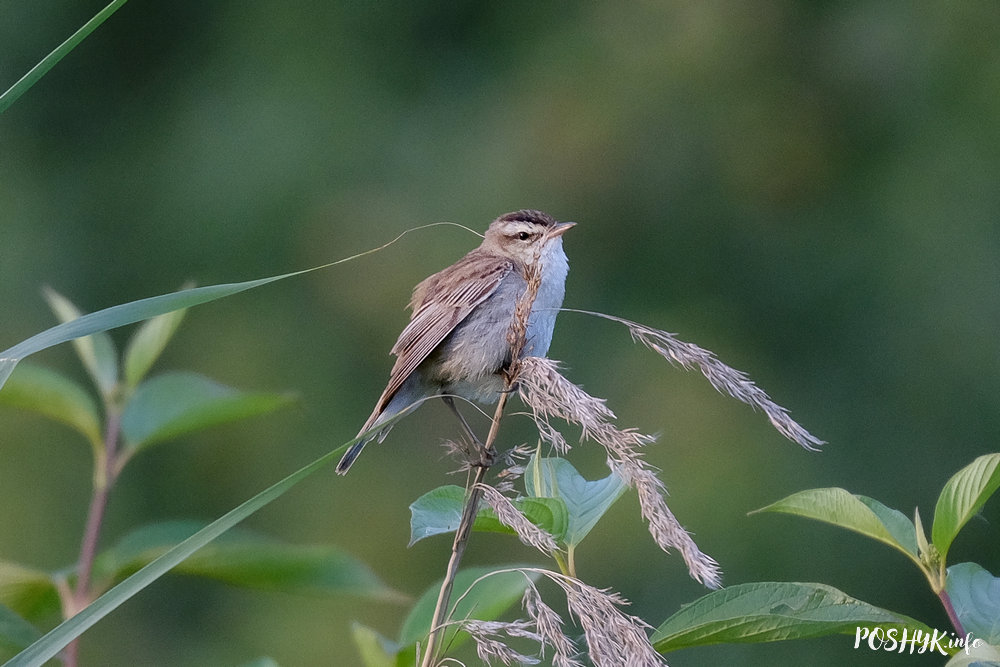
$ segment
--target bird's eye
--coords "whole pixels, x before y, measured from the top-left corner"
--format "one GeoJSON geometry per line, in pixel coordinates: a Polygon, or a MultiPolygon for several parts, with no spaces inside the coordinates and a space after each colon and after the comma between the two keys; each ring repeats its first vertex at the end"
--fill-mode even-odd
{"type": "Polygon", "coordinates": [[[527,232],[521,231],[517,236],[518,239],[522,241],[526,241],[529,239],[531,235],[527,232]]]}

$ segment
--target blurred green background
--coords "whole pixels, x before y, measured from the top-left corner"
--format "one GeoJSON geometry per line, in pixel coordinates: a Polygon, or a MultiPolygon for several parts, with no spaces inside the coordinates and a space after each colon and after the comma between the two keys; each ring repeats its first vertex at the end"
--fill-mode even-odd
{"type": "MultiPolygon", "coordinates": [[[[574,314],[561,315],[550,355],[565,362],[567,376],[608,400],[623,424],[662,434],[647,458],[662,469],[673,511],[734,583],[762,580],[818,581],[945,629],[948,621],[919,572],[898,553],[861,537],[792,517],[745,514],[799,489],[838,485],[929,520],[941,485],[972,458],[1000,447],[1000,269],[1000,6],[995,2],[506,2],[130,2],[0,118],[0,347],[7,347],[54,323],[39,293],[47,283],[88,311],[175,289],[190,279],[201,285],[250,279],[316,265],[380,245],[408,227],[448,219],[482,230],[499,213],[530,206],[580,224],[564,240],[571,264],[565,305],[613,313],[678,333],[747,372],[828,446],[811,454],[784,440],[757,414],[635,345],[618,325],[574,314]]],[[[145,522],[182,517],[210,520],[355,434],[384,385],[411,286],[476,245],[479,239],[454,227],[439,227],[413,234],[380,254],[194,309],[157,368],[189,368],[240,388],[298,392],[295,408],[156,448],[129,466],[111,501],[104,540],[145,522]]],[[[404,610],[391,604],[235,590],[215,583],[167,577],[100,623],[82,640],[82,664],[233,665],[267,654],[283,665],[356,664],[348,629],[355,618],[394,637],[404,610]]],[[[428,405],[365,455],[347,478],[319,474],[250,520],[249,526],[297,543],[336,543],[369,563],[391,585],[414,596],[443,574],[451,539],[435,538],[406,549],[409,502],[440,483],[459,483],[437,443],[456,429],[442,405],[428,405]]],[[[74,561],[89,493],[90,451],[74,433],[38,418],[0,410],[0,558],[55,569],[74,561]]],[[[705,591],[689,579],[679,557],[658,552],[628,495],[577,554],[581,577],[619,590],[653,626],[705,591]]],[[[104,1],[8,0],[0,4],[0,85],[7,87],[104,5],[104,1]]],[[[853,651],[851,636],[795,643],[691,650],[667,656],[670,664],[939,664],[944,659],[853,651]]],[[[951,552],[952,561],[974,560],[1000,575],[1000,505],[995,500],[964,530],[951,552]]],[[[508,537],[475,536],[468,563],[538,560],[508,537]]],[[[35,359],[84,380],[68,345],[35,359]]],[[[599,475],[603,458],[590,443],[574,453],[585,474],[599,475]]],[[[507,421],[508,442],[531,437],[523,419],[507,421]]]]}

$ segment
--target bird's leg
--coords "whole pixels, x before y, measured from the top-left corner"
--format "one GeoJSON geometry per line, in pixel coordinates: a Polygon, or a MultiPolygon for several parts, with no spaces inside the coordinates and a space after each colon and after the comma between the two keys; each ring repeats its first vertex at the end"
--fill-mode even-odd
{"type": "Polygon", "coordinates": [[[442,396],[443,400],[460,422],[466,435],[469,437],[476,447],[479,454],[479,461],[473,464],[480,467],[489,468],[494,462],[494,457],[492,451],[488,450],[472,429],[458,408],[451,396],[442,396]]]}

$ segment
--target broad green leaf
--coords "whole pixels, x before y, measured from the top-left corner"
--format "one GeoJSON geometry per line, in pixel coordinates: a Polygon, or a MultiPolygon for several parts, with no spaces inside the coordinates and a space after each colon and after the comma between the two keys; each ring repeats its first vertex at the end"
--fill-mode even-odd
{"type": "Polygon", "coordinates": [[[394,642],[384,637],[375,630],[355,621],[352,625],[352,637],[360,655],[363,667],[396,667],[396,657],[400,647],[394,642]]]}
{"type": "Polygon", "coordinates": [[[568,546],[573,547],[579,544],[611,506],[619,499],[628,487],[616,471],[599,480],[589,481],[582,477],[568,460],[557,457],[540,457],[535,454],[530,461],[525,474],[526,493],[532,497],[561,499],[565,505],[568,516],[568,525],[563,539],[568,546]]]}
{"type": "Polygon", "coordinates": [[[155,317],[144,322],[133,335],[127,345],[124,355],[124,376],[128,387],[136,387],[145,376],[168,343],[183,319],[187,309],[182,309],[155,317]]]}
{"type": "Polygon", "coordinates": [[[856,498],[869,508],[878,518],[899,546],[914,556],[918,556],[917,534],[914,522],[901,512],[891,508],[872,498],[858,494],[853,494],[856,498]]]}
{"type": "Polygon", "coordinates": [[[832,587],[814,583],[774,582],[759,582],[729,587],[710,593],[687,605],[664,622],[649,638],[658,652],[665,653],[677,649],[723,643],[759,643],[791,639],[798,639],[837,634],[854,634],[859,626],[879,626],[885,631],[891,628],[930,631],[928,627],[913,619],[857,600],[832,587]]]}
{"type": "Polygon", "coordinates": [[[339,459],[345,450],[356,442],[354,438],[269,487],[197,532],[103,594],[79,613],[63,622],[10,661],[3,667],[38,667],[54,657],[71,642],[122,604],[237,524],[281,496],[304,479],[339,459]]]}
{"type": "MultiPolygon", "coordinates": [[[[450,619],[457,620],[468,618],[483,620],[495,620],[520,599],[530,582],[536,580],[539,575],[533,572],[522,573],[516,570],[517,565],[512,565],[500,572],[494,567],[478,567],[465,569],[458,572],[455,578],[450,619]]],[[[414,606],[402,627],[399,642],[400,646],[408,646],[418,641],[423,642],[428,635],[441,584],[440,580],[426,590],[414,606]]],[[[469,639],[467,634],[450,628],[444,635],[441,645],[453,648],[469,639]]]]}
{"type": "Polygon", "coordinates": [[[67,425],[81,433],[94,447],[101,447],[100,419],[97,408],[92,396],[76,383],[56,372],[39,366],[25,364],[20,366],[0,392],[0,404],[33,411],[67,425]]]}
{"type": "Polygon", "coordinates": [[[23,94],[42,78],[45,74],[125,3],[128,0],[114,0],[44,58],[4,93],[0,97],[0,113],[8,108],[23,94]]]}
{"type": "Polygon", "coordinates": [[[26,619],[37,619],[60,609],[59,599],[53,580],[48,573],[5,561],[0,561],[0,603],[26,619]]]}
{"type": "Polygon", "coordinates": [[[1000,645],[1000,579],[975,563],[960,563],[947,568],[946,589],[959,620],[966,632],[993,645],[1000,645]]]}
{"type": "Polygon", "coordinates": [[[868,536],[898,549],[919,565],[916,549],[916,534],[912,532],[912,537],[903,541],[906,529],[912,529],[912,524],[906,525],[910,521],[906,517],[865,496],[856,496],[843,489],[834,487],[808,490],[796,493],[752,513],[769,511],[792,514],[827,522],[868,536]]]}
{"type": "MultiPolygon", "coordinates": [[[[465,489],[455,485],[445,485],[427,492],[410,505],[411,517],[411,534],[409,546],[426,537],[453,532],[458,529],[465,502],[465,489]]],[[[514,506],[531,522],[559,540],[565,532],[568,520],[565,507],[560,500],[545,498],[518,498],[513,501],[514,506]]],[[[473,527],[476,531],[514,534],[513,530],[499,521],[494,511],[488,507],[482,507],[477,514],[473,527]]]]}
{"type": "MultiPolygon", "coordinates": [[[[111,397],[118,383],[118,367],[117,352],[110,336],[105,332],[97,332],[92,335],[79,338],[72,341],[76,352],[102,397],[111,397]]],[[[68,299],[50,288],[45,288],[44,295],[54,313],[63,324],[80,318],[83,314],[68,299]]]]}
{"type": "Polygon", "coordinates": [[[39,638],[41,634],[34,626],[4,605],[0,605],[0,660],[7,660],[39,638]]]}
{"type": "MultiPolygon", "coordinates": [[[[388,599],[400,597],[381,582],[369,568],[357,559],[333,547],[292,545],[282,543],[245,530],[235,529],[199,551],[174,568],[174,573],[207,577],[237,586],[294,593],[323,594],[351,594],[388,599]]],[[[100,555],[95,565],[95,572],[108,579],[119,580],[146,565],[203,528],[204,523],[192,521],[172,521],[142,527],[125,536],[113,547],[100,555]]]]}
{"type": "Polygon", "coordinates": [[[937,501],[932,528],[932,540],[942,559],[946,559],[948,551],[955,537],[968,520],[978,512],[989,498],[1000,486],[1000,453],[993,453],[979,457],[954,475],[945,485],[937,501]]]}
{"type": "Polygon", "coordinates": [[[220,384],[198,374],[187,372],[171,372],[154,377],[139,385],[124,410],[121,421],[122,431],[128,447],[135,450],[197,430],[266,413],[285,405],[292,400],[290,396],[270,393],[246,393],[220,384]]]}

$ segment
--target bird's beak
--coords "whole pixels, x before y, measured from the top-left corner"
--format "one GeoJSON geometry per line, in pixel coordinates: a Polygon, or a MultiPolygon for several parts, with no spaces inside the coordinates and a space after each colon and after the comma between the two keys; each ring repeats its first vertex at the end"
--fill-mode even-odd
{"type": "Polygon", "coordinates": [[[552,238],[559,237],[578,223],[572,222],[561,222],[553,226],[549,231],[547,235],[548,237],[552,238]]]}

